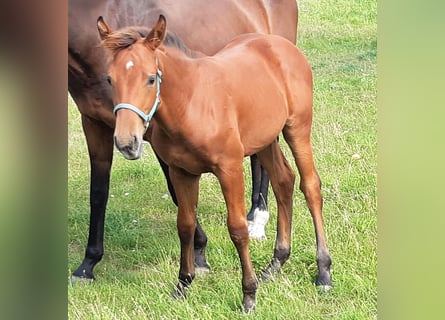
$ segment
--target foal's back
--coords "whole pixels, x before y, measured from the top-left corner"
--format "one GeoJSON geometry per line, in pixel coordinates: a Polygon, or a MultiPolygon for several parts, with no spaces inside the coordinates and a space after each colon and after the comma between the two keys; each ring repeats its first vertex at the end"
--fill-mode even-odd
{"type": "MultiPolygon", "coordinates": [[[[241,141],[245,150],[245,155],[249,155],[258,151],[265,145],[275,140],[285,125],[297,117],[306,119],[312,115],[312,71],[303,53],[291,42],[279,36],[254,34],[246,34],[237,37],[207,62],[213,68],[220,70],[214,74],[224,79],[217,79],[216,83],[222,83],[213,87],[212,96],[224,102],[224,109],[233,108],[237,117],[231,121],[236,121],[239,129],[241,141]]],[[[226,116],[232,113],[224,111],[226,116]]],[[[204,86],[208,90],[208,86],[204,86]]]]}

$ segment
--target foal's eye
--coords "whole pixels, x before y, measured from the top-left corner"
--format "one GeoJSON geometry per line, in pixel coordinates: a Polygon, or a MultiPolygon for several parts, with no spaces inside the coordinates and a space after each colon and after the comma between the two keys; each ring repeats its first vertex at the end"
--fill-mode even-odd
{"type": "Polygon", "coordinates": [[[150,75],[152,76],[149,76],[147,83],[148,85],[152,86],[154,84],[155,80],[155,76],[154,75],[150,75]]]}
{"type": "Polygon", "coordinates": [[[112,80],[110,76],[107,76],[106,79],[109,85],[112,85],[112,80]]]}

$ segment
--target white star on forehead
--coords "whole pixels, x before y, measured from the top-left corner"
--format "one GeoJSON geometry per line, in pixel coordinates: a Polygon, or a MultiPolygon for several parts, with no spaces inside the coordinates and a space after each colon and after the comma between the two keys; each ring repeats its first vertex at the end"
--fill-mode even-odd
{"type": "Polygon", "coordinates": [[[127,70],[133,67],[134,65],[133,60],[132,62],[131,60],[126,63],[126,68],[127,70]]]}

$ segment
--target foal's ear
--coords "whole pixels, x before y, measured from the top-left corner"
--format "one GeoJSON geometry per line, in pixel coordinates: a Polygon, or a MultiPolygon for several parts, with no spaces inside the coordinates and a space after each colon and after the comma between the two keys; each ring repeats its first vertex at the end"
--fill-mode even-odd
{"type": "Polygon", "coordinates": [[[105,40],[112,32],[112,29],[107,25],[102,16],[99,16],[97,20],[97,27],[101,40],[105,40]]]}
{"type": "Polygon", "coordinates": [[[156,24],[147,36],[145,42],[152,50],[154,50],[161,44],[165,37],[166,33],[166,20],[164,16],[160,15],[158,20],[156,24]]]}

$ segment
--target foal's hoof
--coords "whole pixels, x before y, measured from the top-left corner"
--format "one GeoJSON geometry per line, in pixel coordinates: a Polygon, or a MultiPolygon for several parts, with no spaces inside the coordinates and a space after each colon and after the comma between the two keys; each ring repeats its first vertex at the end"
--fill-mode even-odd
{"type": "Polygon", "coordinates": [[[248,314],[255,311],[256,307],[255,299],[254,299],[248,298],[250,299],[243,299],[246,301],[243,301],[243,312],[248,314]]]}
{"type": "Polygon", "coordinates": [[[243,305],[243,312],[247,314],[255,312],[256,306],[254,303],[253,305],[247,306],[243,305]]]}
{"type": "Polygon", "coordinates": [[[317,279],[315,284],[317,287],[319,292],[322,293],[326,292],[332,289],[332,283],[330,273],[329,271],[320,271],[318,275],[317,274],[317,279]]]}
{"type": "Polygon", "coordinates": [[[177,300],[183,300],[186,298],[186,294],[188,290],[188,287],[183,285],[184,284],[178,283],[174,290],[172,294],[172,297],[177,300]]]}
{"type": "Polygon", "coordinates": [[[264,282],[267,281],[271,281],[275,280],[275,276],[281,269],[281,264],[279,260],[275,258],[274,258],[265,270],[263,270],[260,276],[260,280],[264,282]]]}
{"type": "Polygon", "coordinates": [[[325,274],[324,276],[319,274],[317,278],[317,280],[315,284],[317,287],[318,292],[319,294],[323,294],[328,292],[333,288],[330,276],[328,275],[330,274],[325,274]]]}
{"type": "Polygon", "coordinates": [[[259,277],[261,282],[274,281],[275,279],[275,273],[270,270],[268,268],[262,272],[259,277]]]}

